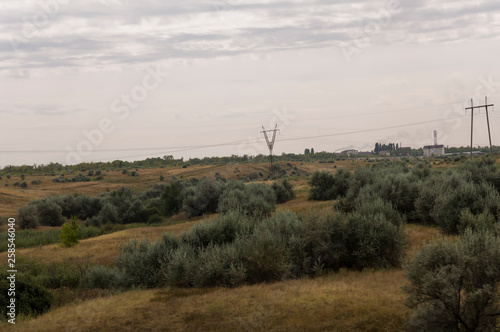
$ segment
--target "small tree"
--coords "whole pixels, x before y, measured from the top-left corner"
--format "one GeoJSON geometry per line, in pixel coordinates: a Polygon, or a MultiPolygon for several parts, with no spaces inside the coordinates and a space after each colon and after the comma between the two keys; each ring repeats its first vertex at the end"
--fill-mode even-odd
{"type": "Polygon", "coordinates": [[[79,226],[77,223],[77,217],[72,215],[71,220],[71,224],[64,224],[62,227],[61,234],[60,232],[59,238],[61,246],[71,247],[79,243],[79,226]]]}
{"type": "Polygon", "coordinates": [[[318,200],[322,201],[331,200],[336,198],[335,193],[333,189],[335,183],[335,179],[333,175],[326,171],[316,171],[313,175],[309,183],[312,187],[309,196],[309,200],[318,200]]]}
{"type": "Polygon", "coordinates": [[[406,274],[411,284],[404,288],[409,295],[407,305],[414,310],[408,324],[409,330],[422,331],[493,331],[497,325],[497,318],[500,314],[498,291],[498,285],[500,281],[500,239],[487,231],[472,232],[469,228],[459,241],[453,242],[447,242],[425,246],[406,268],[406,274]]]}

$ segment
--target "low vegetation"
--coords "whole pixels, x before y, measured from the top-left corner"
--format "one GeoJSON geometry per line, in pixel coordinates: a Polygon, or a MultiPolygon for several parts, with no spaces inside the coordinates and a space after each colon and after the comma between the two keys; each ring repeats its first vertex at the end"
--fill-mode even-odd
{"type": "MultiPolygon", "coordinates": [[[[69,302],[58,295],[65,288],[74,294],[124,292],[124,296],[137,288],[162,288],[153,292],[141,291],[150,300],[162,292],[168,297],[169,304],[182,312],[181,298],[200,295],[200,304],[217,298],[210,293],[238,294],[249,288],[281,289],[285,294],[289,283],[308,284],[311,290],[327,280],[332,283],[321,291],[328,295],[315,295],[314,309],[299,301],[305,297],[297,292],[273,307],[275,313],[257,323],[244,321],[245,325],[227,322],[216,305],[209,310],[201,309],[203,318],[195,310],[187,311],[182,323],[172,322],[177,327],[204,328],[218,326],[221,330],[248,329],[306,329],[444,331],[494,330],[498,326],[500,273],[500,171],[498,163],[488,158],[450,160],[449,164],[458,163],[455,167],[433,167],[431,162],[403,159],[398,161],[374,160],[365,167],[346,168],[344,163],[335,163],[335,172],[317,171],[309,178],[310,192],[305,184],[296,191],[281,168],[274,171],[284,178],[268,183],[227,180],[218,174],[214,178],[171,178],[137,194],[126,188],[110,191],[95,197],[84,195],[57,195],[33,201],[19,209],[19,223],[25,230],[17,232],[17,243],[28,243],[31,235],[39,246],[44,241],[72,246],[92,234],[102,235],[115,227],[139,222],[143,225],[160,223],[164,220],[196,221],[193,226],[182,227],[186,231],[179,235],[168,233],[154,240],[134,238],[120,247],[120,253],[100,264],[79,261],[64,261],[52,264],[28,264],[22,274],[38,294],[23,314],[35,315],[69,302]],[[330,292],[345,275],[366,280],[377,275],[373,289],[384,284],[384,279],[395,280],[384,314],[373,307],[351,311],[350,305],[338,299],[341,289],[330,292]],[[290,313],[299,310],[306,315],[312,309],[308,326],[292,319],[290,313]],[[321,302],[328,306],[335,302],[335,309],[322,318],[321,302]],[[351,312],[352,317],[344,319],[340,325],[332,323],[333,317],[351,312]],[[298,208],[299,213],[285,209],[298,202],[314,209],[298,208]],[[30,229],[40,226],[60,227],[64,229],[39,232],[30,229]],[[421,246],[430,233],[436,241],[421,246]],[[71,216],[77,216],[83,226],[78,226],[76,218],[64,224],[71,216]],[[292,203],[276,209],[277,205],[294,199],[292,203]],[[410,251],[408,233],[412,236],[413,244],[410,251]],[[321,326],[316,322],[328,322],[321,326]]],[[[255,172],[247,175],[245,180],[258,181],[264,177],[255,172]]],[[[130,180],[134,168],[120,165],[130,180]]],[[[179,163],[189,170],[197,161],[179,163]]],[[[357,303],[371,292],[364,290],[357,303]]],[[[378,292],[379,300],[388,294],[378,292]]],[[[59,250],[75,250],[53,246],[59,250]]],[[[351,291],[345,298],[353,299],[351,291]]]]}

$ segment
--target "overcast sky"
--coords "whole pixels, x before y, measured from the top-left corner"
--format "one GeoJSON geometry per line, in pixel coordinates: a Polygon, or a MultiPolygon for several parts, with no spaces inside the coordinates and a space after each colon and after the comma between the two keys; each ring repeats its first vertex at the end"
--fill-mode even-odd
{"type": "MultiPolygon", "coordinates": [[[[416,148],[432,143],[432,130],[438,130],[439,144],[464,147],[470,143],[470,114],[464,111],[473,97],[475,105],[484,104],[485,95],[493,103],[500,103],[500,1],[429,1],[225,0],[183,1],[123,0],[42,0],[38,1],[2,0],[0,4],[0,165],[45,164],[49,162],[74,163],[82,161],[137,160],[155,156],[173,155],[178,158],[269,153],[259,131],[279,126],[274,153],[302,153],[306,147],[319,151],[340,151],[345,149],[372,150],[376,142],[393,142],[416,148]]],[[[474,145],[488,145],[485,111],[476,111],[474,145]]],[[[500,145],[500,112],[493,110],[490,117],[493,144],[500,145]]]]}

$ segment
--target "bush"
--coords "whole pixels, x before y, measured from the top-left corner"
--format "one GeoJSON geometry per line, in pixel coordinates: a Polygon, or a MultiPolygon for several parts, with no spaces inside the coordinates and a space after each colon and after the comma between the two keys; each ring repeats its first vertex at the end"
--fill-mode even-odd
{"type": "Polygon", "coordinates": [[[232,211],[228,213],[221,215],[215,220],[210,220],[194,225],[189,232],[181,234],[181,242],[195,248],[205,248],[209,246],[209,244],[221,245],[234,242],[237,236],[249,234],[253,224],[248,217],[236,211],[232,211]]]}
{"type": "Polygon", "coordinates": [[[54,177],[52,181],[55,183],[64,183],[65,181],[64,175],[63,177],[62,175],[60,176],[55,178],[54,177]]]}
{"type": "Polygon", "coordinates": [[[129,203],[129,207],[128,208],[122,215],[120,219],[121,219],[121,223],[127,224],[132,223],[140,223],[147,222],[148,218],[148,216],[144,206],[142,202],[138,199],[135,199],[129,203]]]}
{"type": "Polygon", "coordinates": [[[30,183],[33,185],[39,185],[43,182],[40,180],[34,180],[30,183]]]}
{"type": "Polygon", "coordinates": [[[148,240],[144,239],[140,241],[133,239],[121,248],[121,252],[116,263],[116,267],[120,273],[120,279],[118,282],[120,286],[128,288],[134,286],[140,286],[153,287],[158,283],[160,270],[162,265],[162,260],[167,248],[163,242],[155,242],[151,244],[148,240]]]}
{"type": "Polygon", "coordinates": [[[209,287],[226,286],[234,287],[243,284],[246,280],[246,270],[241,261],[240,254],[237,246],[233,245],[226,245],[222,246],[210,246],[200,251],[196,265],[193,265],[192,278],[192,283],[194,287],[209,287]]]}
{"type": "Polygon", "coordinates": [[[496,328],[499,309],[498,302],[498,286],[500,279],[500,239],[487,232],[474,232],[467,230],[461,239],[454,242],[447,242],[424,246],[406,267],[406,274],[411,284],[404,289],[409,295],[407,305],[414,310],[408,323],[408,328],[417,331],[429,330],[450,331],[492,331],[496,328]]]}
{"type": "Polygon", "coordinates": [[[467,229],[471,229],[473,231],[480,231],[480,230],[484,231],[488,230],[494,232],[495,232],[495,224],[496,226],[495,218],[490,212],[486,210],[480,214],[474,215],[468,208],[462,210],[460,214],[458,230],[462,235],[467,229]]]}
{"type": "Polygon", "coordinates": [[[443,192],[436,200],[435,205],[431,213],[437,224],[446,232],[452,234],[458,233],[460,214],[463,209],[468,208],[474,214],[478,214],[487,211],[496,217],[500,214],[500,198],[498,192],[492,187],[485,183],[478,185],[471,183],[464,183],[451,191],[443,192]]]}
{"type": "Polygon", "coordinates": [[[103,205],[103,206],[100,212],[99,213],[98,218],[100,219],[101,223],[105,223],[109,222],[115,224],[113,223],[118,223],[118,220],[119,221],[117,208],[112,204],[108,202],[103,205]]]}
{"type": "Polygon", "coordinates": [[[119,274],[116,269],[104,266],[97,265],[93,265],[88,268],[82,278],[80,282],[80,286],[85,289],[110,289],[115,288],[118,284],[118,280],[120,280],[119,274]]]}
{"type": "MultiPolygon", "coordinates": [[[[15,280],[15,286],[16,294],[15,299],[16,311],[16,315],[39,315],[48,311],[52,304],[53,298],[49,291],[41,285],[32,277],[26,274],[18,273],[15,280]]],[[[10,275],[3,271],[0,274],[0,300],[4,305],[1,306],[0,313],[3,320],[13,318],[8,316],[8,310],[7,306],[10,302],[10,298],[8,294],[10,286],[9,276],[10,275]]]]}
{"type": "Polygon", "coordinates": [[[182,208],[186,218],[189,218],[202,215],[206,213],[216,213],[219,202],[219,197],[222,192],[222,185],[218,182],[212,179],[207,178],[203,178],[195,185],[190,186],[183,190],[183,194],[184,198],[182,208]]]}
{"type": "Polygon", "coordinates": [[[39,223],[38,218],[37,210],[35,206],[33,205],[26,205],[28,206],[23,206],[19,208],[18,212],[19,224],[22,230],[23,229],[35,229],[37,228],[39,223]]]}
{"type": "Polygon", "coordinates": [[[407,241],[403,226],[396,226],[381,213],[372,215],[364,215],[357,211],[349,214],[347,221],[347,248],[350,256],[348,266],[358,269],[371,268],[377,268],[400,267],[404,256],[407,241]]]}
{"type": "Polygon", "coordinates": [[[311,179],[309,183],[312,187],[309,195],[309,200],[317,200],[322,201],[331,200],[336,198],[334,190],[334,186],[335,180],[334,176],[330,173],[326,171],[317,171],[313,173],[313,174],[311,179]]]}
{"type": "Polygon", "coordinates": [[[326,270],[338,271],[342,267],[346,266],[348,261],[346,220],[345,215],[331,211],[324,211],[322,212],[310,212],[306,219],[306,229],[304,233],[305,251],[308,257],[304,263],[299,267],[306,273],[321,274],[326,270]]]}
{"type": "Polygon", "coordinates": [[[286,179],[283,179],[279,185],[276,181],[272,185],[272,187],[276,196],[276,200],[277,204],[281,204],[291,200],[295,197],[295,193],[293,189],[293,185],[286,179]]]}
{"type": "Polygon", "coordinates": [[[182,207],[182,200],[181,193],[180,184],[176,182],[172,182],[170,185],[166,186],[161,197],[161,204],[163,215],[167,217],[170,217],[180,212],[182,207]]]}
{"type": "Polygon", "coordinates": [[[37,211],[38,219],[40,225],[47,226],[61,226],[65,221],[62,215],[62,211],[61,207],[54,202],[49,196],[45,198],[29,204],[33,204],[37,211]]]}
{"type": "Polygon", "coordinates": [[[265,184],[258,184],[252,183],[244,186],[241,182],[231,182],[221,196],[218,209],[220,213],[226,213],[230,211],[238,211],[250,216],[259,217],[269,216],[275,209],[276,199],[276,195],[272,187],[265,184]]]}
{"type": "Polygon", "coordinates": [[[127,170],[125,169],[123,169],[122,172],[122,174],[127,174],[127,170]]]}
{"type": "Polygon", "coordinates": [[[163,217],[160,214],[156,213],[155,214],[151,214],[148,218],[147,223],[150,224],[157,224],[162,222],[163,221],[163,217]]]}

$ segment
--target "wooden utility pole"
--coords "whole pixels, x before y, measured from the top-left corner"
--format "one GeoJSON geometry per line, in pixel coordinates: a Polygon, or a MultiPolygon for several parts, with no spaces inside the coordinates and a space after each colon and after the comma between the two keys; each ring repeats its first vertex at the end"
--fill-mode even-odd
{"type": "Polygon", "coordinates": [[[493,104],[488,104],[487,101],[487,97],[485,97],[485,103],[484,105],[474,106],[473,104],[473,100],[471,97],[471,107],[466,108],[466,110],[471,110],[471,141],[470,152],[470,156],[472,159],[472,155],[473,135],[473,118],[474,110],[477,109],[484,108],[486,109],[486,113],[488,132],[489,137],[490,153],[490,157],[494,156],[493,155],[492,148],[491,135],[489,122],[488,107],[492,107],[495,105],[493,104]]]}

